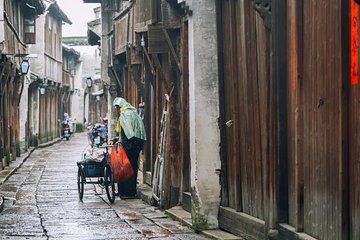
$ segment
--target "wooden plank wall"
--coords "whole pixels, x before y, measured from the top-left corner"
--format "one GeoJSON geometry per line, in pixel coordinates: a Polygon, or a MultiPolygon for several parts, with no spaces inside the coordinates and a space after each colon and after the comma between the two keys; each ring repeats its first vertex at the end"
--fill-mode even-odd
{"type": "Polygon", "coordinates": [[[157,1],[155,0],[137,0],[135,4],[134,11],[134,29],[136,32],[140,32],[147,31],[147,25],[150,24],[156,23],[158,17],[157,14],[157,1]]]}
{"type": "MultiPolygon", "coordinates": [[[[358,69],[354,69],[354,74],[356,78],[353,85],[352,83],[349,90],[349,177],[350,175],[349,184],[349,214],[350,224],[349,222],[350,231],[349,235],[351,240],[360,239],[360,183],[360,160],[360,136],[360,90],[358,69]]],[[[354,55],[350,47],[346,50],[356,62],[359,62],[359,53],[358,49],[359,43],[359,28],[360,22],[359,11],[359,7],[356,3],[352,2],[350,6],[344,6],[350,8],[351,11],[354,11],[350,20],[350,24],[347,24],[348,28],[345,27],[345,35],[347,31],[351,34],[355,34],[355,38],[351,39],[351,43],[354,47],[356,51],[354,55]],[[355,25],[352,24],[355,19],[355,25]]],[[[346,66],[350,66],[349,62],[345,62],[346,66]]],[[[347,78],[349,82],[352,75],[347,78]]]]}
{"type": "Polygon", "coordinates": [[[115,44],[114,46],[115,54],[120,54],[126,51],[126,44],[128,43],[129,35],[128,37],[129,21],[129,14],[125,14],[121,19],[115,22],[114,30],[114,34],[115,44]]]}
{"type": "Polygon", "coordinates": [[[191,164],[190,157],[190,144],[189,146],[190,138],[189,124],[190,126],[189,119],[189,67],[188,48],[189,50],[188,41],[188,26],[187,22],[183,22],[181,30],[181,56],[182,68],[180,93],[181,95],[181,121],[180,119],[181,125],[181,133],[182,149],[180,158],[183,159],[183,185],[182,189],[186,192],[190,192],[190,184],[191,186],[190,179],[191,164]]]}
{"type": "Polygon", "coordinates": [[[340,0],[328,1],[298,1],[292,0],[287,2],[288,22],[288,79],[287,83],[288,99],[288,113],[289,193],[289,224],[295,227],[296,231],[301,231],[317,239],[327,240],[338,239],[348,239],[348,213],[346,209],[348,204],[348,185],[346,177],[348,173],[347,144],[348,138],[347,87],[349,83],[344,70],[344,46],[348,45],[347,37],[342,35],[342,26],[346,21],[347,14],[344,3],[340,0]]]}
{"type": "Polygon", "coordinates": [[[301,51],[302,35],[302,19],[300,19],[302,11],[302,4],[298,1],[294,0],[290,0],[287,7],[288,17],[288,29],[287,33],[288,43],[288,70],[287,97],[288,115],[287,119],[288,123],[288,129],[287,133],[288,137],[288,151],[289,157],[288,168],[289,176],[288,180],[289,196],[289,223],[296,228],[297,231],[303,231],[303,206],[300,204],[303,202],[304,196],[303,158],[300,144],[303,140],[301,137],[303,128],[302,115],[303,111],[301,107],[302,103],[302,98],[300,97],[303,91],[301,87],[302,83],[300,80],[303,76],[298,72],[302,72],[302,59],[297,58],[301,51]],[[300,10],[296,11],[298,7],[300,10]]]}
{"type": "MultiPolygon", "coordinates": [[[[226,165],[228,170],[226,174],[227,176],[227,186],[226,193],[222,198],[223,205],[228,206],[236,210],[241,210],[241,197],[240,178],[239,161],[240,155],[238,146],[239,144],[239,133],[240,131],[238,123],[236,121],[238,117],[238,109],[235,109],[236,104],[228,104],[233,101],[237,101],[237,90],[239,86],[225,83],[231,83],[231,80],[235,78],[233,71],[237,70],[235,62],[235,56],[238,49],[239,50],[234,42],[234,38],[227,36],[232,36],[237,33],[233,33],[234,25],[233,27],[234,21],[230,18],[226,18],[226,16],[233,16],[232,12],[234,8],[234,4],[231,0],[228,4],[223,4],[222,9],[222,23],[223,31],[222,35],[223,51],[224,56],[221,58],[224,60],[223,67],[224,74],[223,79],[224,87],[223,91],[224,101],[223,105],[224,107],[224,121],[235,121],[233,125],[225,129],[226,133],[227,143],[225,146],[225,150],[227,158],[226,165]]],[[[233,84],[238,84],[235,80],[233,84]]]]}
{"type": "MultiPolygon", "coordinates": [[[[4,64],[5,67],[1,73],[1,77],[2,91],[0,95],[2,103],[2,134],[3,142],[2,142],[4,149],[9,153],[13,154],[13,158],[16,151],[16,144],[19,140],[19,102],[23,84],[23,79],[20,79],[15,70],[15,62],[20,60],[10,58],[6,64],[4,64]]],[[[20,23],[18,17],[18,13],[22,14],[19,10],[20,3],[7,0],[3,2],[5,11],[4,16],[6,20],[3,23],[5,27],[4,30],[5,43],[4,48],[4,52],[9,53],[24,53],[27,47],[21,42],[20,35],[16,30],[20,23]]]]}
{"type": "Polygon", "coordinates": [[[276,118],[276,86],[271,76],[271,30],[266,28],[264,20],[256,10],[252,1],[234,1],[222,1],[222,43],[223,54],[222,59],[224,94],[224,102],[222,107],[224,108],[223,123],[232,120],[232,125],[225,127],[225,147],[227,162],[227,191],[227,195],[223,196],[222,204],[238,211],[243,212],[259,219],[266,220],[272,224],[271,228],[275,227],[275,220],[276,216],[275,205],[276,180],[275,175],[277,157],[276,141],[277,137],[276,118]]]}

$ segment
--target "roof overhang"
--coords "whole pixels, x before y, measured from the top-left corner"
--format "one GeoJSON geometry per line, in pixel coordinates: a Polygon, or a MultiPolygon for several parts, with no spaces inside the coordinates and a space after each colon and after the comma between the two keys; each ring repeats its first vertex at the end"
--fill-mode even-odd
{"type": "Polygon", "coordinates": [[[101,39],[101,24],[100,19],[95,19],[95,20],[88,22],[88,32],[87,30],[88,43],[91,45],[101,45],[100,41],[101,39]]]}
{"type": "Polygon", "coordinates": [[[62,21],[69,24],[72,24],[71,20],[67,17],[67,15],[63,12],[59,6],[56,1],[55,1],[48,6],[47,11],[48,11],[56,16],[62,21]]]}
{"type": "Polygon", "coordinates": [[[101,0],[83,0],[83,3],[101,3],[101,0]]]}
{"type": "Polygon", "coordinates": [[[73,55],[76,60],[78,60],[80,57],[80,53],[74,49],[64,44],[62,44],[62,48],[63,52],[66,52],[68,54],[73,55]]]}
{"type": "Polygon", "coordinates": [[[26,10],[24,11],[31,13],[29,12],[33,12],[34,15],[39,15],[43,14],[46,8],[42,0],[26,0],[25,2],[24,0],[24,5],[26,8],[26,10]]]}

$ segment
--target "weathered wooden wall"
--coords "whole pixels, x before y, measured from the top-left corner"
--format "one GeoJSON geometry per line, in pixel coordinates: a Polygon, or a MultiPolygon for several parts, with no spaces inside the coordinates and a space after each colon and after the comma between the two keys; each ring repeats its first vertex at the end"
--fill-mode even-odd
{"type": "MultiPolygon", "coordinates": [[[[220,55],[222,94],[224,98],[221,103],[223,107],[222,123],[233,120],[228,127],[223,126],[223,161],[222,170],[223,176],[222,205],[229,208],[263,220],[268,228],[276,228],[276,215],[283,211],[282,220],[294,228],[294,234],[282,234],[293,230],[283,228],[279,239],[298,238],[297,231],[318,239],[358,239],[360,235],[359,226],[360,212],[359,208],[360,190],[357,186],[359,165],[358,160],[360,153],[358,149],[358,83],[351,84],[349,63],[350,49],[350,6],[351,1],[282,1],[283,6],[277,7],[286,18],[286,22],[272,21],[269,25],[261,5],[267,1],[220,1],[220,55]],[[275,89],[282,86],[281,78],[273,79],[273,71],[283,71],[287,68],[285,98],[279,96],[280,102],[275,101],[280,93],[275,89]],[[286,29],[285,39],[278,35],[274,36],[270,27],[286,29]],[[281,54],[285,55],[287,62],[283,67],[273,68],[273,62],[280,62],[281,54]],[[287,146],[279,147],[281,136],[276,135],[284,130],[287,137],[287,146]],[[288,187],[286,191],[281,190],[273,171],[287,171],[278,172],[282,186],[288,187]],[[275,208],[278,196],[289,207],[279,206],[275,208]],[[282,115],[276,113],[280,110],[287,113],[285,119],[280,119],[282,115]],[[277,169],[277,164],[284,152],[288,157],[282,159],[277,169]],[[284,50],[279,55],[278,47],[282,45],[284,50]],[[276,125],[281,122],[281,129],[276,125]],[[277,190],[281,194],[276,196],[277,190]]],[[[251,234],[249,228],[242,231],[231,227],[236,226],[226,221],[228,216],[235,216],[224,208],[220,212],[220,226],[241,235],[245,232],[251,234]]],[[[355,45],[358,52],[358,39],[355,45]]]]}
{"type": "Polygon", "coordinates": [[[23,23],[21,21],[23,12],[20,7],[21,3],[7,0],[3,2],[4,6],[4,21],[2,22],[3,26],[4,36],[3,35],[4,42],[2,43],[3,53],[7,53],[7,56],[3,55],[1,57],[1,83],[0,102],[1,106],[0,123],[0,134],[1,138],[0,143],[0,150],[2,151],[2,155],[6,154],[8,160],[14,160],[19,153],[20,148],[19,147],[19,109],[20,97],[22,93],[24,77],[18,75],[17,64],[20,64],[21,58],[15,58],[10,54],[26,53],[26,45],[22,40],[21,33],[17,31],[20,29],[23,23]]]}
{"type": "Polygon", "coordinates": [[[273,38],[272,34],[269,1],[219,1],[219,45],[221,100],[222,118],[221,122],[222,136],[222,206],[220,210],[219,221],[220,227],[250,239],[265,239],[276,226],[277,218],[277,165],[278,161],[277,94],[277,79],[273,79],[273,53],[273,38]]]}
{"type": "Polygon", "coordinates": [[[149,24],[153,24],[157,22],[158,18],[158,1],[156,0],[138,0],[140,1],[136,1],[136,3],[134,7],[134,20],[135,32],[146,32],[149,24]]]}
{"type": "MultiPolygon", "coordinates": [[[[222,44],[220,47],[221,71],[222,98],[221,107],[223,109],[221,125],[223,133],[222,146],[224,165],[222,170],[224,185],[222,199],[222,205],[262,220],[266,220],[270,228],[275,228],[276,211],[275,206],[276,185],[275,176],[277,157],[276,143],[277,139],[276,116],[277,117],[276,84],[271,76],[271,32],[267,25],[267,21],[256,9],[252,1],[221,1],[221,31],[220,36],[222,44]]],[[[220,226],[226,229],[232,228],[231,222],[226,222],[226,216],[220,218],[220,226]]],[[[252,239],[258,237],[264,237],[265,232],[256,236],[252,235],[252,239]]],[[[243,236],[245,230],[238,229],[238,233],[243,236]]]]}
{"type": "MultiPolygon", "coordinates": [[[[343,29],[349,23],[348,6],[340,1],[288,1],[287,11],[288,15],[288,76],[287,80],[288,118],[288,134],[289,172],[288,176],[289,196],[289,224],[295,227],[297,231],[305,233],[317,239],[348,239],[349,210],[348,212],[349,201],[348,197],[349,191],[348,179],[349,171],[352,167],[349,163],[348,154],[353,145],[348,141],[351,134],[348,130],[349,119],[356,110],[355,106],[349,112],[348,95],[347,90],[350,82],[346,56],[349,38],[344,34],[343,29]]],[[[356,128],[356,124],[351,126],[356,128]]]]}
{"type": "Polygon", "coordinates": [[[349,90],[349,111],[348,109],[349,117],[349,141],[348,139],[349,147],[349,174],[348,172],[349,180],[349,217],[350,239],[360,239],[360,185],[358,184],[360,180],[360,147],[360,137],[359,139],[360,121],[359,117],[360,109],[360,101],[359,97],[360,92],[359,77],[359,29],[360,21],[359,12],[360,6],[354,2],[350,2],[349,6],[345,6],[345,12],[348,7],[351,13],[350,24],[343,25],[345,34],[350,31],[350,41],[351,45],[343,51],[350,53],[351,58],[350,62],[344,61],[345,70],[348,70],[347,66],[353,66],[354,61],[356,69],[350,70],[350,75],[347,80],[351,79],[351,83],[349,90]]]}

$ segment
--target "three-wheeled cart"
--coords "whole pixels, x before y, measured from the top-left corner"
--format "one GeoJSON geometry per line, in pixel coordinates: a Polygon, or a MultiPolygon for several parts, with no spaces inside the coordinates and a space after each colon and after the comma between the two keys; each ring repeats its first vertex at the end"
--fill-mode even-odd
{"type": "Polygon", "coordinates": [[[110,203],[113,203],[115,199],[115,187],[113,175],[113,171],[110,164],[110,155],[108,149],[112,145],[95,146],[97,145],[89,145],[86,149],[82,155],[83,161],[77,162],[78,168],[77,180],[79,199],[82,200],[84,192],[84,184],[99,184],[100,186],[105,188],[110,203]]]}

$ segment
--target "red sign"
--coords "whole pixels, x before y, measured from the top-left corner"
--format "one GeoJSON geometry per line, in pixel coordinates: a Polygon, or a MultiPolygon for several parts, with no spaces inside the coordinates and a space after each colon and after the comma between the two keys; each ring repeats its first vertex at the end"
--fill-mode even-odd
{"type": "Polygon", "coordinates": [[[352,0],[350,0],[351,8],[351,12],[350,17],[351,15],[350,24],[351,24],[350,28],[351,34],[350,38],[351,44],[351,50],[350,48],[351,54],[350,58],[351,57],[350,61],[351,67],[350,72],[351,70],[351,84],[355,85],[358,84],[359,80],[359,5],[357,4],[352,0]]]}

